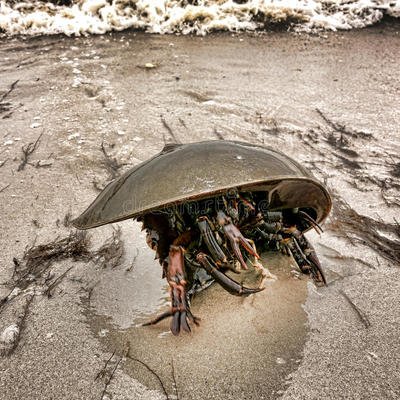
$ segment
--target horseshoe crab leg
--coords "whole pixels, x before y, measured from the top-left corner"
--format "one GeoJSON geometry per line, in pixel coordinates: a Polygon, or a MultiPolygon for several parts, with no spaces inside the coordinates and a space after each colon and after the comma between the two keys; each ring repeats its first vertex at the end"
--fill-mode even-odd
{"type": "Polygon", "coordinates": [[[266,288],[248,288],[243,286],[226,275],[217,269],[212,263],[209,259],[205,253],[199,253],[196,257],[196,259],[205,270],[226,290],[230,293],[234,295],[241,296],[245,296],[259,292],[266,288]]]}
{"type": "Polygon", "coordinates": [[[154,325],[166,318],[172,316],[173,314],[172,310],[169,310],[161,314],[152,320],[142,324],[142,326],[145,326],[154,325]]]}
{"type": "Polygon", "coordinates": [[[311,274],[314,281],[317,285],[322,286],[327,284],[320,262],[312,245],[308,241],[304,235],[294,226],[289,229],[290,230],[291,238],[287,241],[286,245],[302,272],[311,274]]]}
{"type": "Polygon", "coordinates": [[[187,332],[191,331],[188,321],[189,320],[197,324],[197,318],[193,316],[190,311],[185,287],[186,285],[183,248],[179,246],[170,245],[169,262],[167,273],[167,279],[171,289],[172,311],[171,331],[174,335],[178,335],[181,329],[187,332]]]}
{"type": "Polygon", "coordinates": [[[207,217],[200,217],[197,222],[201,235],[214,261],[218,264],[227,264],[227,258],[223,251],[219,245],[212,232],[207,217]]]}
{"type": "Polygon", "coordinates": [[[232,223],[230,218],[222,211],[219,211],[217,215],[217,220],[219,224],[223,229],[225,234],[230,242],[235,255],[239,261],[243,269],[247,270],[248,268],[244,260],[240,249],[240,245],[251,255],[258,259],[260,258],[258,254],[254,248],[251,245],[248,240],[244,237],[238,228],[232,223]]]}
{"type": "Polygon", "coordinates": [[[324,233],[323,232],[323,231],[319,224],[313,219],[310,215],[303,211],[299,211],[298,214],[305,220],[310,223],[310,224],[315,230],[318,234],[324,233]]]}
{"type": "Polygon", "coordinates": [[[172,316],[172,319],[170,327],[171,331],[176,337],[182,330],[190,333],[191,329],[188,322],[190,321],[198,325],[199,319],[191,313],[186,291],[186,284],[183,248],[180,246],[171,245],[169,252],[169,259],[166,270],[166,276],[169,286],[170,284],[171,304],[171,309],[152,320],[142,325],[144,326],[153,325],[168,317],[172,316]]]}
{"type": "Polygon", "coordinates": [[[317,284],[322,286],[327,284],[325,276],[323,272],[322,267],[318,258],[315,250],[311,243],[306,239],[304,235],[301,235],[300,240],[298,240],[298,244],[301,249],[306,256],[306,258],[311,268],[311,275],[313,279],[317,284]]]}

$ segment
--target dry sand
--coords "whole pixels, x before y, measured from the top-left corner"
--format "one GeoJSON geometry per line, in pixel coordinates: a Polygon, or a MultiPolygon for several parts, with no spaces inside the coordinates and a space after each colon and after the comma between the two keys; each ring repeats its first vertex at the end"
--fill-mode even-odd
{"type": "MultiPolygon", "coordinates": [[[[193,306],[204,322],[191,336],[173,337],[165,333],[168,324],[143,329],[134,324],[164,307],[166,294],[157,265],[133,222],[120,223],[125,254],[117,268],[100,268],[100,262],[58,261],[51,268],[55,278],[73,266],[49,298],[40,294],[41,284],[30,283],[37,290],[25,319],[17,348],[0,361],[0,399],[101,399],[142,399],[165,398],[157,381],[141,364],[122,357],[129,341],[130,355],[146,362],[160,375],[172,399],[174,394],[170,363],[173,358],[180,399],[224,398],[307,399],[394,399],[400,396],[398,241],[394,220],[399,214],[399,134],[400,73],[398,67],[400,37],[395,23],[364,30],[314,36],[273,33],[262,35],[215,35],[204,37],[154,36],[130,32],[87,38],[52,37],[4,40],[0,45],[0,93],[5,93],[13,82],[18,81],[0,105],[0,207],[1,225],[0,282],[11,280],[14,256],[20,259],[26,247],[67,235],[70,229],[61,222],[69,211],[76,217],[98,193],[94,186],[101,186],[117,172],[101,150],[102,141],[106,152],[120,164],[122,170],[155,154],[168,141],[190,142],[205,139],[234,139],[270,145],[301,161],[330,186],[336,205],[346,199],[351,209],[372,219],[362,220],[367,229],[379,224],[377,241],[360,228],[359,241],[343,220],[330,219],[321,238],[310,234],[328,273],[329,287],[317,290],[310,282],[306,301],[306,280],[292,278],[288,260],[272,254],[266,255],[279,278],[264,293],[242,301],[214,287],[200,294],[193,306]],[[18,171],[22,148],[43,134],[25,169],[18,171]],[[95,379],[115,350],[106,372],[95,379]],[[131,271],[127,271],[137,250],[138,255],[131,271]],[[102,393],[114,368],[116,373],[102,393]],[[156,68],[143,68],[149,62],[156,68]],[[363,319],[349,301],[354,302],[363,319]]],[[[23,295],[5,304],[0,315],[0,333],[14,322],[23,309],[23,295]]],[[[92,231],[92,248],[98,248],[113,231],[109,226],[92,231]]],[[[10,289],[1,285],[0,296],[6,295],[10,289]]],[[[333,216],[340,217],[343,210],[335,208],[333,216]]]]}

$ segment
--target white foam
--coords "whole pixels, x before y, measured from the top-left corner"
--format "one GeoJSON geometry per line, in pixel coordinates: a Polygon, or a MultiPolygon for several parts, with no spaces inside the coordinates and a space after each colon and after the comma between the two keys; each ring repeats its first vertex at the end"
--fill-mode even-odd
{"type": "Polygon", "coordinates": [[[109,31],[131,28],[142,29],[152,33],[175,33],[204,35],[212,31],[221,30],[233,31],[262,29],[274,23],[294,22],[296,29],[307,30],[319,28],[333,30],[359,28],[376,23],[386,14],[395,17],[400,17],[400,0],[260,0],[252,0],[239,4],[232,0],[197,0],[193,6],[182,0],[75,0],[73,6],[57,6],[39,1],[12,2],[5,0],[0,0],[0,30],[9,35],[22,34],[34,35],[63,33],[67,35],[103,34],[109,31]]]}

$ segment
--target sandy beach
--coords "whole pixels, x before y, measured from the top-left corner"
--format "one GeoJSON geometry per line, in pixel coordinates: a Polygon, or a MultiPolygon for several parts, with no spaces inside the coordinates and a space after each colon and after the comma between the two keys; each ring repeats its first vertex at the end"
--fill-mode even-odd
{"type": "Polygon", "coordinates": [[[367,29],[314,35],[274,32],[251,34],[214,34],[204,37],[144,34],[132,31],[76,38],[61,36],[1,39],[0,47],[0,291],[0,331],[2,335],[0,366],[0,400],[28,399],[279,399],[396,399],[400,397],[399,302],[400,233],[399,229],[400,147],[400,73],[397,60],[400,53],[399,23],[391,21],[367,29]],[[243,300],[229,295],[215,285],[196,296],[192,310],[203,320],[199,328],[177,338],[168,333],[168,322],[152,327],[138,326],[168,306],[168,295],[158,262],[147,247],[139,224],[129,221],[88,231],[87,237],[75,236],[69,221],[80,214],[112,178],[153,155],[170,142],[209,140],[243,140],[283,151],[309,168],[330,189],[335,205],[320,237],[313,231],[307,235],[317,249],[328,279],[328,287],[316,288],[306,277],[297,275],[289,258],[273,253],[263,254],[263,261],[279,279],[268,282],[266,291],[243,300]],[[27,249],[64,240],[75,248],[54,257],[45,268],[23,275],[27,249]],[[16,323],[20,331],[6,339],[3,332],[16,323]]]}

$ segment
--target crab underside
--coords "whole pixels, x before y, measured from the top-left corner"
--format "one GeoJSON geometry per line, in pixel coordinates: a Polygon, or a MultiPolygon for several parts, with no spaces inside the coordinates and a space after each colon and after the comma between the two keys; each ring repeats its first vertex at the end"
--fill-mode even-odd
{"type": "Polygon", "coordinates": [[[182,330],[189,332],[191,323],[198,324],[200,320],[190,312],[190,300],[195,293],[215,281],[232,294],[240,296],[247,296],[263,290],[265,281],[271,274],[260,262],[259,251],[276,250],[293,257],[301,272],[311,275],[316,284],[321,285],[327,284],[315,251],[303,233],[311,228],[321,232],[320,228],[316,221],[315,211],[311,208],[290,208],[278,210],[270,210],[265,191],[255,192],[242,192],[232,189],[220,195],[197,201],[186,202],[147,213],[136,219],[142,223],[147,235],[147,243],[155,252],[170,287],[171,309],[144,325],[152,325],[168,317],[172,317],[171,330],[174,335],[178,335],[182,330]],[[253,267],[259,275],[259,284],[257,288],[245,287],[227,275],[227,271],[237,272],[253,267]]]}

